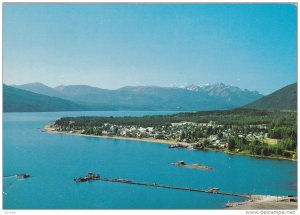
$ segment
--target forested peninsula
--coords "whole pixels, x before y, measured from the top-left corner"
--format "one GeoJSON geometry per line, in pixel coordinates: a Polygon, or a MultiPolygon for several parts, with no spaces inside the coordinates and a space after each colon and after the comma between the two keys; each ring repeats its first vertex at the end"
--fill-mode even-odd
{"type": "Polygon", "coordinates": [[[220,111],[207,111],[166,115],[135,117],[101,117],[97,116],[91,117],[65,117],[57,120],[51,127],[51,131],[63,133],[104,137],[129,138],[170,143],[169,148],[189,148],[193,150],[212,150],[238,154],[245,155],[269,158],[288,159],[293,160],[297,159],[297,115],[296,111],[274,111],[246,109],[241,108],[239,109],[220,111]]]}

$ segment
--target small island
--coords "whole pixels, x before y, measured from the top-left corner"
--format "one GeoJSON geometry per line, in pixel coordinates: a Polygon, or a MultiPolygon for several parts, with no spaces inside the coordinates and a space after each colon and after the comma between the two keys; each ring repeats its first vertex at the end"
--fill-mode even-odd
{"type": "Polygon", "coordinates": [[[98,137],[100,137],[135,140],[169,144],[169,148],[173,149],[184,148],[191,150],[210,150],[243,155],[267,158],[286,159],[293,160],[297,160],[297,119],[297,113],[292,111],[275,111],[244,109],[233,109],[235,110],[217,111],[209,111],[190,113],[181,113],[172,115],[156,116],[130,117],[67,117],[59,119],[52,125],[44,127],[49,132],[98,137]]]}
{"type": "Polygon", "coordinates": [[[207,170],[211,170],[214,168],[207,166],[206,166],[202,164],[197,163],[193,164],[188,164],[184,162],[186,161],[176,161],[178,162],[174,163],[174,165],[182,167],[191,168],[200,169],[207,170]]]}

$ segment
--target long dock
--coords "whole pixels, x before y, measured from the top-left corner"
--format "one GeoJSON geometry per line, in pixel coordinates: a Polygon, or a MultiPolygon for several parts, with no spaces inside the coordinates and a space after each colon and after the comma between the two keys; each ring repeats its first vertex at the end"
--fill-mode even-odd
{"type": "Polygon", "coordinates": [[[107,182],[119,183],[132,184],[136,185],[153,187],[169,189],[181,190],[186,191],[199,192],[211,194],[215,194],[232,196],[248,198],[250,198],[250,195],[246,194],[241,194],[222,192],[211,189],[207,190],[203,189],[190,188],[184,187],[170,186],[166,185],[162,185],[154,183],[155,184],[150,183],[138,182],[130,180],[124,179],[114,179],[104,178],[100,178],[96,180],[99,180],[107,182]]]}

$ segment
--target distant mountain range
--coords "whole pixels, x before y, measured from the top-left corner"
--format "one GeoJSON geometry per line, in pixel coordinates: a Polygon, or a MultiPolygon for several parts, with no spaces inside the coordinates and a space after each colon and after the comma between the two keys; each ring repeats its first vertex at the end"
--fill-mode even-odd
{"type": "Polygon", "coordinates": [[[237,87],[227,85],[220,83],[202,86],[192,85],[185,87],[169,87],[147,86],[129,86],[114,90],[103,89],[86,85],[72,85],[66,86],[62,85],[57,87],[52,88],[40,83],[29,83],[31,84],[4,86],[5,107],[5,111],[16,111],[14,104],[18,103],[18,111],[22,111],[21,101],[23,100],[36,105],[36,110],[33,107],[29,110],[25,104],[24,111],[57,111],[61,111],[64,106],[60,106],[55,110],[56,102],[52,105],[51,101],[57,99],[65,104],[69,104],[70,110],[160,110],[173,110],[190,111],[213,110],[220,110],[229,109],[242,106],[254,101],[264,96],[256,91],[243,90],[237,87]],[[47,104],[51,106],[51,110],[43,105],[36,102],[36,94],[43,96],[47,96],[48,100],[47,104]],[[23,99],[19,97],[10,97],[12,91],[16,92],[18,88],[18,95],[24,95],[23,99]],[[28,96],[30,92],[35,94],[35,96],[28,96]],[[14,101],[18,98],[18,102],[14,101]]]}
{"type": "Polygon", "coordinates": [[[297,84],[292,84],[281,89],[267,96],[262,95],[256,91],[243,90],[234,86],[229,86],[222,83],[201,86],[191,85],[184,87],[168,87],[146,86],[129,86],[114,90],[103,89],[86,85],[78,85],[60,86],[52,88],[40,83],[32,83],[21,85],[3,86],[4,98],[4,112],[48,111],[70,111],[113,110],[167,110],[190,111],[219,110],[223,110],[242,107],[257,109],[284,109],[295,110],[297,107],[297,84]]]}
{"type": "Polygon", "coordinates": [[[245,106],[247,108],[266,110],[282,109],[285,110],[297,110],[297,83],[294,83],[278,90],[271,94],[263,97],[245,106]]]}

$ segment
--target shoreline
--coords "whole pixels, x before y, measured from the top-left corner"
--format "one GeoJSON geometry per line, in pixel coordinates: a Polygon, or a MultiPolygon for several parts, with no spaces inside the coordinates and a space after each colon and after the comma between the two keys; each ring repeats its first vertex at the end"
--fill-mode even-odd
{"type": "Polygon", "coordinates": [[[50,127],[50,125],[47,125],[41,129],[49,133],[63,134],[77,136],[89,137],[100,138],[112,139],[125,140],[140,141],[153,143],[164,144],[172,145],[175,144],[180,144],[185,146],[189,146],[189,144],[188,143],[172,141],[170,140],[163,140],[151,138],[137,138],[114,136],[106,136],[102,135],[102,136],[97,135],[93,135],[77,133],[71,133],[67,132],[57,131],[50,127]]]}
{"type": "Polygon", "coordinates": [[[239,202],[230,202],[226,204],[226,210],[293,210],[297,209],[297,197],[280,196],[264,195],[251,195],[247,200],[239,202]],[[290,200],[295,200],[293,201],[290,200]]]}
{"type": "MultiPolygon", "coordinates": [[[[290,202],[290,197],[286,196],[259,195],[249,195],[245,195],[245,200],[237,202],[228,202],[224,208],[224,209],[229,210],[247,210],[266,209],[264,210],[271,209],[275,209],[292,210],[297,209],[297,202],[290,202]]],[[[50,127],[50,125],[46,125],[42,130],[48,133],[60,134],[77,136],[88,137],[101,138],[112,139],[123,140],[140,141],[152,143],[173,145],[171,144],[181,144],[185,146],[191,146],[187,143],[168,140],[160,140],[149,138],[132,138],[128,137],[108,136],[103,136],[83,134],[79,133],[79,131],[72,133],[60,131],[56,131],[55,129],[50,127]]],[[[276,159],[284,160],[297,161],[297,160],[269,157],[264,157],[252,155],[240,154],[236,154],[236,153],[217,150],[210,149],[202,150],[203,151],[210,151],[221,152],[229,154],[247,156],[259,158],[276,159]]],[[[298,197],[293,197],[296,198],[298,197]]]]}
{"type": "MultiPolygon", "coordinates": [[[[41,129],[44,131],[50,133],[63,134],[77,136],[90,137],[99,138],[116,139],[121,140],[140,141],[153,143],[162,144],[174,145],[175,144],[180,144],[186,147],[188,147],[192,145],[184,142],[180,142],[173,140],[165,140],[150,138],[138,138],[130,137],[110,136],[101,135],[103,136],[94,135],[84,134],[79,133],[79,131],[75,131],[74,133],[59,131],[57,131],[50,127],[52,125],[46,125],[41,129]]],[[[225,153],[235,155],[253,157],[255,158],[268,159],[287,160],[297,162],[297,159],[294,159],[282,157],[263,156],[259,155],[253,155],[245,153],[238,153],[221,150],[215,149],[207,148],[200,151],[209,151],[225,153]]]]}

